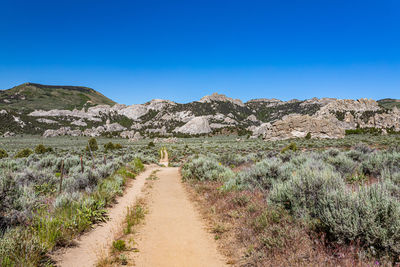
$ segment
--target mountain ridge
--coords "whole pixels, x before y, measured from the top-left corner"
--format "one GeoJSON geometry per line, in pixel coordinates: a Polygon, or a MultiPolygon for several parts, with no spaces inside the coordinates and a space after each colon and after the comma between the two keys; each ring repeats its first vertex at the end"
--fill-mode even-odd
{"type": "MultiPolygon", "coordinates": [[[[59,107],[51,108],[45,100],[39,98],[39,103],[32,103],[29,109],[13,109],[11,105],[27,99],[17,99],[8,107],[7,103],[0,104],[0,134],[18,133],[41,134],[47,137],[63,135],[84,136],[119,136],[129,138],[149,137],[188,136],[225,134],[229,133],[259,137],[266,139],[282,139],[304,137],[309,133],[315,138],[341,138],[345,135],[345,131],[361,128],[377,128],[383,133],[400,131],[400,113],[397,108],[397,99],[386,99],[378,101],[363,98],[358,100],[329,98],[314,98],[303,100],[294,99],[286,101],[273,98],[269,99],[265,98],[253,99],[244,103],[238,99],[234,99],[222,94],[214,93],[198,100],[186,103],[179,103],[168,100],[154,99],[143,104],[126,105],[118,104],[107,98],[99,98],[97,102],[93,102],[71,99],[68,108],[59,107]],[[43,110],[39,104],[47,104],[43,110]]],[[[94,96],[104,96],[90,88],[69,86],[51,86],[28,83],[19,86],[22,92],[14,90],[14,94],[24,95],[24,89],[32,89],[48,91],[87,92],[94,96]]],[[[68,93],[66,97],[72,96],[68,93]]]]}

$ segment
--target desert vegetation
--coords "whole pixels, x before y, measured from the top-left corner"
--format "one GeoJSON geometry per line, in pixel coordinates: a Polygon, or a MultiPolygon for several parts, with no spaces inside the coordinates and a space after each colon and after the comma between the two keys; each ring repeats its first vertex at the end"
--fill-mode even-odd
{"type": "Polygon", "coordinates": [[[45,144],[31,145],[22,149],[11,146],[4,146],[0,163],[0,196],[2,200],[0,204],[0,266],[42,266],[52,265],[52,261],[47,257],[48,253],[59,247],[67,245],[76,236],[90,228],[93,223],[100,222],[107,220],[106,208],[112,204],[117,196],[123,193],[124,186],[128,179],[133,179],[144,167],[143,163],[157,162],[157,151],[152,155],[141,149],[124,148],[116,143],[110,151],[110,145],[106,144],[103,149],[94,149],[94,139],[84,141],[81,146],[76,146],[73,140],[61,139],[52,146],[45,144]],[[86,152],[85,143],[91,148],[86,152]]]}
{"type": "MultiPolygon", "coordinates": [[[[124,139],[65,137],[44,139],[33,136],[19,136],[1,139],[0,150],[0,257],[2,266],[50,266],[54,264],[47,255],[60,247],[68,245],[74,237],[89,229],[93,223],[107,221],[107,209],[123,191],[126,181],[135,177],[144,167],[143,163],[158,163],[161,151],[168,151],[169,163],[174,166],[180,166],[183,179],[214,225],[211,230],[217,240],[226,246],[225,252],[232,257],[233,264],[275,265],[279,262],[287,265],[332,264],[351,265],[364,263],[394,265],[399,261],[400,217],[400,139],[398,135],[377,136],[372,133],[349,134],[343,139],[326,140],[303,138],[271,142],[243,137],[231,136],[184,138],[171,143],[146,139],[134,143],[124,139]]],[[[122,241],[116,241],[113,254],[116,262],[125,263],[122,241]]],[[[131,214],[132,220],[127,217],[127,225],[137,224],[135,216],[141,216],[141,211],[132,206],[131,214]]]]}
{"type": "Polygon", "coordinates": [[[400,151],[394,142],[392,147],[387,149],[379,149],[360,143],[340,148],[322,148],[307,145],[303,147],[302,143],[307,141],[301,140],[300,146],[291,140],[282,148],[254,152],[254,150],[231,154],[207,152],[189,156],[182,168],[182,178],[190,184],[205,207],[205,213],[214,218],[216,239],[226,236],[227,247],[232,246],[227,229],[232,229],[238,241],[232,251],[242,248],[242,257],[236,260],[243,264],[252,264],[261,266],[282,264],[286,265],[333,264],[349,265],[375,263],[390,265],[398,263],[399,259],[400,221],[399,183],[398,178],[400,174],[400,151]]]}

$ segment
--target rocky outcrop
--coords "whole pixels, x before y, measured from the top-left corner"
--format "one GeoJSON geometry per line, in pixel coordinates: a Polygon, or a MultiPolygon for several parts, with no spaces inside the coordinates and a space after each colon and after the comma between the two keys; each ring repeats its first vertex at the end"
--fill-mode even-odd
{"type": "Polygon", "coordinates": [[[143,139],[142,135],[138,132],[136,132],[133,137],[128,140],[134,142],[141,140],[142,139],[143,139]]]}
{"type": "Polygon", "coordinates": [[[15,136],[15,133],[14,132],[10,132],[8,131],[4,133],[3,136],[4,138],[13,137],[15,136]]]}
{"type": "Polygon", "coordinates": [[[184,125],[175,129],[174,132],[175,132],[194,135],[195,134],[203,134],[211,132],[211,129],[207,119],[204,117],[195,117],[189,121],[184,125]]]}
{"type": "Polygon", "coordinates": [[[241,100],[237,99],[230,98],[223,94],[213,93],[212,95],[204,96],[199,102],[205,103],[209,103],[213,101],[228,102],[230,102],[239,106],[244,106],[243,102],[241,100]]]}
{"type": "Polygon", "coordinates": [[[58,122],[54,120],[42,118],[37,119],[38,122],[50,124],[58,124],[58,122]]]}
{"type": "Polygon", "coordinates": [[[345,130],[339,126],[340,122],[332,115],[328,115],[324,117],[314,117],[307,115],[301,115],[295,114],[286,116],[282,119],[271,124],[270,123],[262,124],[260,127],[256,128],[254,132],[262,135],[265,140],[281,140],[293,138],[304,138],[309,132],[313,138],[343,138],[345,134],[345,130]]]}
{"type": "Polygon", "coordinates": [[[122,138],[126,138],[130,139],[134,138],[135,134],[135,131],[124,131],[120,133],[120,135],[122,138]]]}
{"type": "Polygon", "coordinates": [[[73,125],[80,126],[84,127],[87,126],[87,123],[82,120],[75,120],[70,123],[73,125]]]}
{"type": "Polygon", "coordinates": [[[83,133],[79,130],[71,130],[71,128],[69,127],[62,127],[57,130],[52,130],[50,129],[45,131],[43,135],[43,137],[47,138],[49,137],[66,136],[64,135],[73,136],[81,136],[82,134],[83,133]]]}

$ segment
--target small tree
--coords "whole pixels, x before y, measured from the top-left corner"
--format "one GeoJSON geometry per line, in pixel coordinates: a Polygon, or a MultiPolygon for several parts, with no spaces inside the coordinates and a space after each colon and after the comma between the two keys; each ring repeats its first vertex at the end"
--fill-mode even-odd
{"type": "Polygon", "coordinates": [[[92,151],[90,152],[96,151],[98,150],[98,146],[97,142],[95,138],[90,138],[88,142],[88,145],[86,147],[86,151],[92,151]]]}
{"type": "Polygon", "coordinates": [[[310,132],[309,131],[305,137],[306,140],[308,140],[312,138],[312,136],[310,132]]]}

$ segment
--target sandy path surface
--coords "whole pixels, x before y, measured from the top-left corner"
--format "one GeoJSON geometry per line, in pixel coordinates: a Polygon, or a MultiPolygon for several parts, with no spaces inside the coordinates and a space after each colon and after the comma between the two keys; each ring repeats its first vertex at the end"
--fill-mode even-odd
{"type": "Polygon", "coordinates": [[[136,265],[140,267],[179,266],[191,267],[202,266],[212,267],[215,266],[226,266],[223,257],[218,253],[216,243],[211,234],[207,232],[201,217],[189,199],[187,194],[182,184],[178,168],[163,168],[156,174],[159,179],[154,186],[151,199],[149,203],[150,212],[145,219],[145,225],[140,229],[136,240],[139,251],[134,258],[136,265]]]}
{"type": "Polygon", "coordinates": [[[57,262],[57,266],[74,267],[87,267],[94,266],[97,262],[99,253],[105,253],[114,239],[114,236],[125,219],[127,208],[132,205],[140,194],[147,177],[149,177],[152,171],[159,167],[155,165],[146,166],[146,170],[137,176],[135,180],[128,185],[123,196],[117,199],[118,203],[111,208],[108,213],[110,219],[106,222],[97,226],[92,230],[81,236],[77,241],[77,246],[57,251],[53,258],[57,262]]]}

